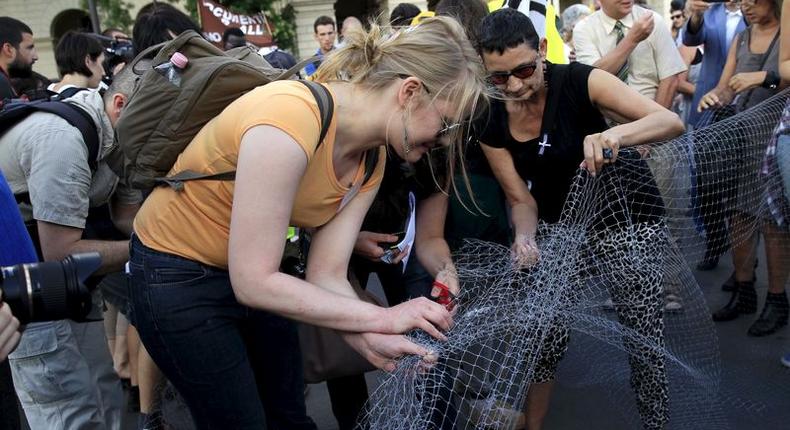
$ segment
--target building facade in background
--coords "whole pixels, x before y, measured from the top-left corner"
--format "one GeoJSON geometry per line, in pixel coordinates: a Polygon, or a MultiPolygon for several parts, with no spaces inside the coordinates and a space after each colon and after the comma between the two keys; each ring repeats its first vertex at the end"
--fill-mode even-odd
{"type": "MultiPolygon", "coordinates": [[[[2,0],[0,14],[14,17],[21,20],[30,26],[34,33],[34,39],[38,50],[39,60],[34,66],[34,70],[50,78],[58,78],[53,51],[58,39],[68,30],[91,29],[89,13],[81,7],[82,0],[2,0]]],[[[355,16],[364,22],[379,17],[385,20],[396,5],[402,2],[414,3],[424,11],[427,6],[427,0],[280,0],[280,5],[293,4],[296,13],[297,39],[296,56],[302,58],[309,57],[316,51],[317,45],[313,37],[313,22],[318,16],[325,15],[335,18],[338,23],[349,16],[355,16]]],[[[661,14],[668,15],[669,0],[648,0],[648,5],[661,14]]],[[[132,5],[130,13],[133,18],[140,8],[152,0],[124,0],[132,5]]],[[[560,10],[581,0],[550,0],[560,10]]],[[[183,8],[183,1],[178,6],[183,8]]]]}

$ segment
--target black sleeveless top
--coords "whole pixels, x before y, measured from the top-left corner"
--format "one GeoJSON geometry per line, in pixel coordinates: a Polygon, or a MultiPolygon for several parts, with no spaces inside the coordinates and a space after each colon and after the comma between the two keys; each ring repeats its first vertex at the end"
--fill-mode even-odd
{"type": "MultiPolygon", "coordinates": [[[[511,135],[504,101],[496,100],[492,102],[490,114],[479,127],[481,142],[492,147],[507,149],[512,156],[516,170],[530,188],[531,193],[537,202],[539,219],[548,223],[555,223],[559,221],[572,184],[584,158],[583,143],[586,136],[604,131],[608,127],[601,113],[590,101],[588,86],[588,78],[594,67],[575,62],[567,65],[554,65],[547,62],[546,79],[549,84],[540,137],[524,142],[518,141],[511,135]]],[[[604,166],[608,169],[617,167],[620,184],[625,185],[625,197],[634,221],[644,221],[644,216],[651,218],[662,213],[659,195],[648,166],[636,150],[621,150],[615,166],[604,166]]],[[[606,219],[608,214],[598,213],[606,219]]],[[[622,213],[618,218],[622,221],[622,213]]]]}

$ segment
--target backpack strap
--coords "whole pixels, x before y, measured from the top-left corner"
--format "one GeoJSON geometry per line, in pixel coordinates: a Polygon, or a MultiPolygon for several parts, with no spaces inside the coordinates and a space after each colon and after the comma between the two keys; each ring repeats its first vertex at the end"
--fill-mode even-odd
{"type": "Polygon", "coordinates": [[[61,101],[71,97],[78,93],[82,91],[86,91],[86,88],[74,87],[70,87],[56,94],[52,98],[52,100],[56,100],[61,101]]]}
{"type": "Polygon", "coordinates": [[[367,183],[372,176],[378,163],[379,153],[379,147],[367,150],[365,154],[365,173],[362,185],[364,185],[367,183]]]}
{"type": "Polygon", "coordinates": [[[55,101],[47,101],[36,105],[36,108],[41,111],[55,114],[66,120],[70,124],[79,130],[82,135],[85,144],[88,150],[88,163],[92,172],[95,172],[98,166],[98,158],[100,142],[97,127],[91,116],[81,108],[73,104],[55,101]]]}
{"type": "Polygon", "coordinates": [[[0,134],[10,129],[33,113],[39,111],[54,114],[66,120],[69,124],[78,129],[88,150],[88,163],[92,172],[96,171],[98,164],[97,160],[99,151],[100,141],[97,127],[91,116],[81,108],[73,104],[56,101],[36,101],[12,103],[5,106],[1,115],[0,134]]]}
{"type": "MultiPolygon", "coordinates": [[[[329,128],[334,111],[334,102],[332,97],[327,88],[320,84],[310,81],[300,80],[311,92],[316,100],[318,106],[321,119],[321,128],[318,142],[316,149],[323,143],[329,128]]],[[[157,182],[165,184],[177,191],[183,190],[184,182],[195,180],[213,180],[230,181],[235,180],[235,171],[222,172],[211,174],[205,174],[189,170],[185,170],[171,176],[156,179],[157,182]]],[[[367,178],[367,168],[366,166],[366,180],[367,178]]]]}
{"type": "MultiPolygon", "coordinates": [[[[331,95],[326,87],[313,81],[305,80],[300,81],[310,89],[317,101],[322,119],[322,127],[318,145],[322,143],[328,131],[334,109],[334,103],[331,95]]],[[[366,151],[365,162],[365,173],[363,185],[371,178],[375,170],[378,160],[379,148],[373,148],[366,151]]]]}
{"type": "Polygon", "coordinates": [[[321,130],[318,143],[316,149],[323,143],[329,128],[334,111],[334,102],[332,97],[327,88],[322,85],[312,81],[304,80],[300,80],[300,82],[310,90],[317,102],[321,117],[321,130]]]}
{"type": "Polygon", "coordinates": [[[189,170],[184,170],[174,175],[155,179],[157,183],[168,185],[176,191],[182,191],[184,186],[184,182],[196,180],[210,180],[231,181],[235,180],[236,170],[211,174],[205,174],[189,170]]]}

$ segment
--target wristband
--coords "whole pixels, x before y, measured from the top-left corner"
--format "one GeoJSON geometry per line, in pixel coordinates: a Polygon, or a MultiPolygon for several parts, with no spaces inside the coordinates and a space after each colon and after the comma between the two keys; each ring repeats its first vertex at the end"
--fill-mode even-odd
{"type": "Polygon", "coordinates": [[[767,71],[766,76],[761,86],[768,89],[776,89],[780,82],[780,78],[775,72],[771,71],[767,71]]]}

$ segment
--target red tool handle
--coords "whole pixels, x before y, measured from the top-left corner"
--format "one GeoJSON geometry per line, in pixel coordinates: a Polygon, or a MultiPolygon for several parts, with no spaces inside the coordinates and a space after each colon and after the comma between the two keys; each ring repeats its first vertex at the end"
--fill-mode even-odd
{"type": "Polygon", "coordinates": [[[448,311],[451,311],[455,305],[454,301],[455,297],[450,291],[448,286],[438,281],[434,281],[433,286],[439,289],[439,294],[434,298],[436,302],[440,304],[445,306],[448,311]]]}

